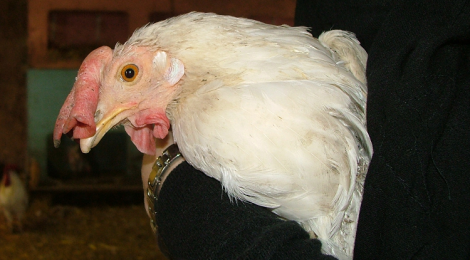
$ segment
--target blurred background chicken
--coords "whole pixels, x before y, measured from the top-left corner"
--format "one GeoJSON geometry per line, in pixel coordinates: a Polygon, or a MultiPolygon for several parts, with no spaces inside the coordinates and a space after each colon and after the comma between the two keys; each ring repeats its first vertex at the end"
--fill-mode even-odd
{"type": "Polygon", "coordinates": [[[74,139],[80,139],[81,149],[86,153],[97,144],[106,132],[121,123],[139,150],[147,154],[155,154],[155,138],[165,138],[171,125],[174,139],[188,162],[208,175],[220,181],[230,196],[269,208],[278,215],[298,222],[314,237],[318,237],[323,243],[324,252],[345,259],[352,259],[357,222],[362,196],[363,183],[372,152],[372,147],[366,129],[365,114],[367,90],[365,79],[366,54],[353,34],[338,30],[326,32],[316,39],[307,32],[306,28],[270,25],[252,20],[205,13],[191,13],[141,28],[124,44],[118,44],[114,50],[103,46],[89,54],[80,67],[77,79],[58,116],[54,132],[54,143],[58,147],[62,133],[73,132],[74,139]]]}
{"type": "Polygon", "coordinates": [[[20,178],[17,171],[17,167],[12,165],[1,165],[1,171],[2,175],[0,187],[0,209],[3,213],[7,221],[7,223],[12,232],[21,232],[23,228],[22,223],[25,212],[28,206],[28,194],[26,190],[25,186],[23,182],[20,178]]]}

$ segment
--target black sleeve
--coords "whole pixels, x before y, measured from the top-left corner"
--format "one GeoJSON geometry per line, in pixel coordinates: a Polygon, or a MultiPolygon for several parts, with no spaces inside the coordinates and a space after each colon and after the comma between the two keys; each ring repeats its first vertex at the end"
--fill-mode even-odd
{"type": "Polygon", "coordinates": [[[365,183],[364,193],[358,225],[354,259],[470,259],[470,222],[468,216],[470,209],[470,52],[470,0],[331,0],[327,1],[313,0],[297,0],[296,24],[310,27],[314,37],[329,29],[340,29],[354,32],[369,54],[367,67],[368,97],[367,118],[368,128],[374,148],[374,153],[365,183]]]}
{"type": "Polygon", "coordinates": [[[369,92],[367,116],[369,132],[374,148],[374,155],[367,175],[356,240],[355,255],[358,259],[468,259],[470,254],[470,223],[468,215],[470,211],[470,21],[470,1],[466,0],[408,0],[396,5],[383,23],[370,49],[367,70],[369,92]]]}
{"type": "Polygon", "coordinates": [[[400,0],[297,0],[295,19],[295,26],[307,26],[314,37],[318,37],[322,32],[335,29],[345,30],[355,33],[362,46],[367,51],[368,51],[378,31],[381,27],[383,21],[387,16],[390,10],[400,0]]]}
{"type": "Polygon", "coordinates": [[[229,199],[222,189],[220,182],[213,179],[196,170],[185,161],[177,167],[167,178],[161,190],[157,207],[158,235],[172,259],[294,259],[336,259],[320,254],[321,244],[319,240],[309,239],[309,235],[295,222],[283,220],[268,210],[249,203],[229,199]]]}
{"type": "MultiPolygon", "coordinates": [[[[374,147],[374,154],[365,183],[363,201],[360,214],[355,249],[355,259],[468,259],[470,254],[470,222],[467,217],[470,210],[470,24],[470,2],[465,0],[449,0],[369,1],[389,10],[368,22],[367,15],[375,16],[373,10],[361,15],[361,8],[344,8],[344,3],[353,2],[368,5],[362,1],[336,1],[335,7],[328,4],[332,1],[319,1],[297,0],[311,5],[303,8],[298,4],[297,13],[303,12],[307,20],[296,19],[297,25],[311,26],[317,33],[329,29],[353,30],[369,52],[367,74],[369,90],[367,116],[369,130],[374,147]],[[389,2],[397,3],[387,7],[389,2]]],[[[268,211],[246,203],[237,202],[231,203],[217,182],[192,169],[189,165],[183,164],[169,176],[162,189],[159,205],[159,232],[171,253],[181,258],[190,259],[323,259],[320,253],[320,243],[316,240],[309,240],[307,234],[295,223],[279,219],[268,211]]]]}

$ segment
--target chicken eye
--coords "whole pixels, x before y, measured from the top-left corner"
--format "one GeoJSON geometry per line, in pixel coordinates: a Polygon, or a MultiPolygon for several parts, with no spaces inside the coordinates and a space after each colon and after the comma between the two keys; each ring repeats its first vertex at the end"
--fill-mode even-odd
{"type": "Polygon", "coordinates": [[[137,66],[133,64],[129,64],[125,66],[124,66],[121,71],[121,76],[124,81],[130,82],[134,81],[138,74],[139,70],[137,66]]]}

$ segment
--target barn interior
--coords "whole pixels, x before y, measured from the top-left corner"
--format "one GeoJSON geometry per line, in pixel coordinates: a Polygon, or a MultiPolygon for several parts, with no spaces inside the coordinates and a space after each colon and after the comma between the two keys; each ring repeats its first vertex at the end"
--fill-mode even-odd
{"type": "Polygon", "coordinates": [[[105,45],[113,48],[117,42],[124,43],[134,30],[147,24],[192,11],[212,12],[255,19],[266,23],[294,25],[295,0],[256,0],[228,1],[206,0],[143,0],[139,1],[109,0],[5,0],[0,11],[0,77],[2,81],[0,85],[0,163],[15,166],[27,189],[29,203],[21,230],[11,230],[2,214],[0,214],[0,254],[2,259],[166,259],[159,251],[144,210],[140,167],[142,156],[136,149],[123,129],[118,128],[107,134],[97,147],[87,154],[81,153],[77,144],[64,136],[60,148],[54,148],[51,135],[58,112],[71,88],[82,60],[95,48],[105,45]]]}

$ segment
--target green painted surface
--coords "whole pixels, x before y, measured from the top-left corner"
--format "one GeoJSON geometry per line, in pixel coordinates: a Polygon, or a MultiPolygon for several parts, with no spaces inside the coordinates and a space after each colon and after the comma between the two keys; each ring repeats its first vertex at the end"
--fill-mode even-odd
{"type": "Polygon", "coordinates": [[[28,109],[28,151],[31,156],[37,159],[41,167],[42,176],[46,172],[47,142],[52,142],[52,140],[46,140],[47,135],[51,134],[54,128],[56,118],[61,107],[72,87],[78,70],[43,70],[33,69],[28,71],[27,76],[27,93],[28,99],[27,103],[28,109]]]}
{"type": "MultiPolygon", "coordinates": [[[[37,160],[41,168],[41,177],[44,179],[48,174],[47,161],[48,163],[48,148],[53,150],[53,153],[62,153],[64,148],[72,142],[64,139],[60,149],[56,149],[52,148],[53,141],[51,136],[58,113],[73,85],[78,70],[46,70],[32,69],[27,72],[28,118],[28,153],[37,160]]],[[[102,175],[106,172],[120,172],[135,179],[140,182],[140,178],[134,178],[140,175],[141,154],[132,143],[122,127],[112,129],[90,153],[92,160],[99,165],[98,172],[94,172],[95,175],[102,175]],[[117,135],[111,133],[120,133],[124,138],[123,142],[119,141],[112,141],[117,135]],[[119,143],[119,147],[114,146],[119,143]],[[117,153],[118,149],[122,153],[117,153]]],[[[67,165],[67,160],[62,158],[60,163],[67,165]]]]}

